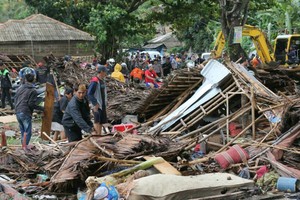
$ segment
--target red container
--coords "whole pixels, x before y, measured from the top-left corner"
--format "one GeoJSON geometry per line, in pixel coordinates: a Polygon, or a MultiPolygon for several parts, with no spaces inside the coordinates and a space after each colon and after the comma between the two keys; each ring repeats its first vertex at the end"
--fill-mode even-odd
{"type": "Polygon", "coordinates": [[[216,155],[214,159],[218,162],[220,166],[224,169],[228,168],[231,164],[241,163],[249,159],[249,155],[242,147],[238,145],[235,145],[231,147],[230,146],[229,150],[222,152],[216,155]]]}
{"type": "Polygon", "coordinates": [[[7,146],[6,136],[4,131],[2,132],[1,133],[1,145],[2,147],[7,146]]]}
{"type": "Polygon", "coordinates": [[[123,132],[134,127],[134,125],[132,124],[121,124],[117,125],[114,125],[112,129],[112,132],[118,131],[119,132],[123,132]]]}

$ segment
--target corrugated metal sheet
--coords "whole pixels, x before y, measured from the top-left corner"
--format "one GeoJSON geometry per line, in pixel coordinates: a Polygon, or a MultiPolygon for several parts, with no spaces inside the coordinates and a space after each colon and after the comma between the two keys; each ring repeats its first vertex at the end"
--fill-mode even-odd
{"type": "Polygon", "coordinates": [[[142,47],[145,48],[156,48],[162,45],[165,47],[167,47],[162,43],[159,43],[155,44],[148,44],[142,47]]]}
{"type": "MultiPolygon", "coordinates": [[[[157,37],[152,39],[147,42],[146,46],[142,47],[145,48],[151,48],[147,46],[153,45],[152,46],[158,45],[157,46],[157,47],[162,44],[164,44],[167,48],[171,48],[179,46],[182,46],[182,43],[177,39],[175,35],[171,34],[173,33],[171,32],[168,33],[157,37]]],[[[150,47],[153,48],[157,48],[155,47],[150,47]]]]}
{"type": "Polygon", "coordinates": [[[0,24],[0,42],[25,41],[57,41],[74,40],[89,41],[93,41],[94,37],[90,35],[90,34],[80,30],[58,21],[41,14],[36,14],[22,20],[10,20],[4,23],[0,24]]]}

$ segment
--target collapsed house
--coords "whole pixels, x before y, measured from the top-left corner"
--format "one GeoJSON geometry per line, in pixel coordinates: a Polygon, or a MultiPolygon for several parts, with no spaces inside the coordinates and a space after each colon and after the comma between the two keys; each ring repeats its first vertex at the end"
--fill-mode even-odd
{"type": "MultiPolygon", "coordinates": [[[[48,175],[48,181],[40,183],[27,183],[24,190],[29,192],[30,186],[35,186],[36,192],[46,189],[57,192],[76,192],[79,187],[85,187],[85,180],[90,180],[91,176],[100,177],[113,176],[118,184],[126,183],[124,190],[120,189],[125,196],[138,199],[144,195],[135,191],[135,186],[141,184],[138,180],[145,181],[147,177],[126,182],[128,173],[121,173],[138,165],[150,156],[161,157],[164,163],[168,163],[173,170],[156,169],[166,174],[198,175],[205,174],[210,178],[209,173],[233,170],[242,163],[254,171],[266,162],[271,164],[278,175],[285,177],[300,178],[298,145],[299,127],[299,97],[296,92],[295,84],[289,78],[285,79],[289,89],[275,93],[267,87],[241,65],[225,60],[223,64],[215,60],[210,60],[203,69],[185,69],[174,72],[160,90],[153,90],[135,107],[131,110],[131,114],[140,114],[148,120],[143,123],[139,123],[134,127],[123,132],[114,132],[105,136],[90,136],[77,143],[64,145],[45,146],[39,143],[30,151],[2,149],[1,164],[0,168],[8,175],[15,179],[20,176],[19,171],[24,177],[42,172],[48,175]],[[136,129],[138,134],[133,134],[136,129]]],[[[201,187],[191,189],[197,192],[190,198],[212,198],[237,197],[249,195],[249,189],[239,190],[240,187],[248,187],[253,186],[253,180],[234,185],[234,181],[228,184],[232,186],[232,190],[225,191],[221,190],[217,194],[207,193],[200,197],[201,187]]],[[[175,191],[168,193],[160,194],[166,199],[175,191]]],[[[181,191],[181,195],[186,194],[191,188],[181,191]]],[[[76,80],[90,80],[78,76],[76,80]]],[[[72,73],[68,69],[69,79],[72,73]]]]}

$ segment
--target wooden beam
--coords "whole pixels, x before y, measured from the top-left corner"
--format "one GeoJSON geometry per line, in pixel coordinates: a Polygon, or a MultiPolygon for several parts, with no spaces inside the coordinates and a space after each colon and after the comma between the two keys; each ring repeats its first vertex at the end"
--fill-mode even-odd
{"type": "MultiPolygon", "coordinates": [[[[169,163],[167,161],[163,160],[164,161],[153,165],[157,170],[163,174],[168,174],[181,175],[181,173],[169,163]]],[[[144,156],[144,159],[148,161],[153,159],[158,158],[156,157],[144,156]]],[[[164,159],[160,157],[159,157],[159,158],[164,159]]]]}
{"type": "Polygon", "coordinates": [[[46,83],[46,93],[44,107],[44,114],[42,118],[42,121],[41,134],[40,134],[42,139],[47,140],[49,139],[43,134],[42,133],[44,132],[49,136],[51,131],[52,115],[53,108],[54,104],[54,87],[52,84],[48,83],[46,83]]]}

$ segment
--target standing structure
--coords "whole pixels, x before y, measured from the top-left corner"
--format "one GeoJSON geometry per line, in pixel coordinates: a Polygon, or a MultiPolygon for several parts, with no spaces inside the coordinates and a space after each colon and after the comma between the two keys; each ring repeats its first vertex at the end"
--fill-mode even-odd
{"type": "Polygon", "coordinates": [[[55,56],[62,56],[66,55],[77,56],[88,56],[93,55],[93,47],[94,37],[88,33],[41,14],[34,14],[22,20],[11,20],[0,24],[0,53],[8,55],[10,54],[17,55],[28,55],[36,60],[40,59],[46,55],[52,54],[55,56]]]}

